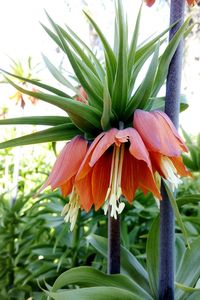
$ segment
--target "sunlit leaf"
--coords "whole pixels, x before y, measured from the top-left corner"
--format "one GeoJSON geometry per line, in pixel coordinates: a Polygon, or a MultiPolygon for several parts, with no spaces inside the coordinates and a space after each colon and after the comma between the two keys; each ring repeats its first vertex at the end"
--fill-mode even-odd
{"type": "Polygon", "coordinates": [[[71,123],[71,121],[69,117],[53,116],[32,116],[30,117],[25,117],[6,119],[0,120],[0,125],[18,125],[22,124],[31,125],[45,125],[54,126],[69,123],[71,123]]]}
{"type": "Polygon", "coordinates": [[[73,124],[67,124],[65,125],[60,125],[34,133],[17,138],[0,143],[0,149],[11,147],[26,145],[41,143],[47,142],[58,141],[69,140],[73,138],[73,137],[77,135],[82,134],[80,130],[76,128],[73,124]]]}
{"type": "Polygon", "coordinates": [[[172,207],[175,215],[176,217],[177,222],[183,234],[185,241],[189,248],[190,248],[189,239],[188,240],[188,235],[183,222],[178,208],[176,200],[169,186],[168,187],[168,182],[165,180],[163,180],[166,190],[167,193],[172,207]]]}
{"type": "Polygon", "coordinates": [[[154,300],[158,298],[158,291],[159,271],[159,245],[160,225],[160,218],[158,217],[154,220],[148,235],[146,250],[147,256],[147,269],[149,277],[149,282],[152,292],[154,296],[154,300]]]}
{"type": "MultiPolygon", "coordinates": [[[[148,275],[146,271],[136,258],[135,258],[131,252],[130,252],[125,248],[121,246],[121,273],[126,275],[129,276],[139,285],[150,294],[150,290],[148,278],[148,275]]],[[[95,249],[102,255],[107,258],[107,239],[103,237],[101,237],[93,234],[88,237],[88,240],[95,249]]]]}
{"type": "MultiPolygon", "coordinates": [[[[42,100],[46,102],[54,105],[62,109],[68,113],[68,114],[72,114],[78,118],[83,119],[88,124],[88,128],[92,129],[95,125],[96,129],[101,127],[100,122],[101,113],[96,109],[88,105],[82,104],[81,102],[55,95],[43,93],[41,92],[35,92],[27,90],[16,84],[14,82],[7,78],[8,82],[21,92],[42,100]]],[[[80,128],[80,123],[79,126],[80,128]]]]}

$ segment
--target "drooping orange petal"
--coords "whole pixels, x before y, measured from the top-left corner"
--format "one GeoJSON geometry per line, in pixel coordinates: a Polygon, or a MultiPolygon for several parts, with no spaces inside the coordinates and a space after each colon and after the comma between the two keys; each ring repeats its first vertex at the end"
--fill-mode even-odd
{"type": "Polygon", "coordinates": [[[86,154],[88,145],[86,140],[82,137],[80,136],[76,136],[76,137],[66,144],[59,155],[47,180],[43,187],[44,189],[47,185],[51,185],[52,189],[56,189],[55,188],[60,186],[67,182],[68,180],[76,174],[86,154]]]}
{"type": "Polygon", "coordinates": [[[158,189],[152,172],[144,161],[137,161],[137,166],[138,174],[137,174],[139,182],[139,185],[143,191],[143,188],[145,192],[147,190],[151,192],[152,192],[153,195],[159,199],[161,199],[161,195],[158,189]]]}
{"type": "Polygon", "coordinates": [[[89,172],[83,179],[76,181],[75,182],[75,187],[77,192],[79,196],[81,207],[82,208],[87,212],[90,210],[94,202],[93,200],[92,191],[91,181],[92,177],[92,172],[89,172]]]}
{"type": "Polygon", "coordinates": [[[136,167],[136,159],[132,156],[127,148],[125,148],[123,164],[122,171],[122,178],[121,183],[122,193],[128,201],[130,203],[132,203],[137,188],[139,183],[138,182],[137,172],[136,167]]]}
{"type": "Polygon", "coordinates": [[[91,159],[89,163],[90,167],[93,167],[94,165],[98,160],[111,145],[114,144],[115,140],[115,136],[119,129],[113,128],[106,132],[105,132],[103,137],[99,141],[94,150],[92,154],[91,159]]]}
{"type": "Polygon", "coordinates": [[[170,161],[171,160],[174,165],[176,169],[178,174],[181,176],[192,176],[192,175],[187,169],[184,164],[181,156],[177,157],[169,157],[170,161]]]}
{"type": "Polygon", "coordinates": [[[93,168],[92,175],[92,192],[94,201],[95,209],[96,210],[98,210],[103,204],[106,199],[105,199],[109,185],[110,180],[110,176],[112,159],[112,151],[106,151],[103,156],[101,156],[94,166],[93,168]]]}
{"type": "Polygon", "coordinates": [[[163,178],[167,178],[166,177],[162,170],[161,165],[161,160],[163,155],[159,153],[151,152],[150,153],[150,157],[152,164],[153,172],[157,171],[163,178]]]}
{"type": "Polygon", "coordinates": [[[121,131],[120,129],[116,135],[116,140],[117,138],[120,143],[125,142],[129,140],[130,141],[130,145],[129,150],[132,155],[137,159],[139,160],[143,160],[147,163],[149,167],[151,167],[151,163],[150,161],[149,154],[140,136],[137,131],[133,128],[127,128],[122,130],[121,131]]]}
{"type": "Polygon", "coordinates": [[[167,156],[179,156],[182,151],[188,151],[184,143],[178,134],[176,129],[171,122],[168,121],[169,118],[166,116],[164,117],[165,114],[157,111],[150,112],[144,111],[137,109],[134,114],[134,122],[133,120],[134,127],[139,133],[148,150],[151,151],[160,153],[167,156]]]}
{"type": "Polygon", "coordinates": [[[73,177],[62,185],[60,187],[62,196],[65,197],[71,193],[72,191],[73,186],[74,182],[75,175],[74,177],[73,175],[73,177]]]}
{"type": "Polygon", "coordinates": [[[154,114],[157,114],[161,116],[167,123],[171,129],[173,133],[176,137],[179,142],[180,142],[180,146],[184,152],[188,152],[188,149],[182,138],[180,136],[177,130],[169,117],[164,112],[160,111],[155,111],[154,114]]]}
{"type": "Polygon", "coordinates": [[[76,180],[79,180],[83,178],[91,171],[91,167],[90,167],[89,163],[91,159],[91,157],[95,148],[99,141],[105,134],[105,132],[103,132],[97,136],[89,147],[89,148],[85,157],[84,160],[83,160],[78,172],[77,171],[76,180]]]}

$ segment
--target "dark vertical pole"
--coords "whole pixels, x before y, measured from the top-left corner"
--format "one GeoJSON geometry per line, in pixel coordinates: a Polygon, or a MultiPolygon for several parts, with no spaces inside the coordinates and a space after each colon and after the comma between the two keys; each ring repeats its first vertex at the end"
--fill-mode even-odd
{"type": "MultiPolygon", "coordinates": [[[[159,284],[159,300],[174,300],[174,253],[175,237],[174,216],[172,208],[166,192],[163,185],[161,189],[163,201],[161,201],[160,212],[160,261],[159,284]]],[[[178,121],[180,102],[180,93],[182,66],[183,45],[183,41],[181,41],[179,46],[176,51],[174,56],[171,62],[168,73],[166,89],[166,98],[165,111],[172,121],[177,128],[178,126],[178,121]]],[[[170,24],[172,24],[179,19],[179,22],[170,30],[169,39],[171,39],[182,24],[183,22],[185,4],[185,0],[171,0],[170,15],[170,24]]]]}
{"type": "Polygon", "coordinates": [[[108,274],[115,274],[120,273],[120,217],[118,214],[117,219],[115,219],[110,216],[110,212],[109,211],[108,222],[108,274]]]}

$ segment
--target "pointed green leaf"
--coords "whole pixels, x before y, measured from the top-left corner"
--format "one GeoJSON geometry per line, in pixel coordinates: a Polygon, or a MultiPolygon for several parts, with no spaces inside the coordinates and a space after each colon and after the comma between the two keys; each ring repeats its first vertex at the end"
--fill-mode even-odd
{"type": "Polygon", "coordinates": [[[106,65],[108,82],[109,90],[111,92],[110,88],[112,87],[113,82],[116,70],[116,66],[117,64],[115,56],[113,51],[105,37],[98,26],[92,18],[85,12],[84,13],[85,15],[94,28],[98,35],[103,45],[104,49],[106,65]]]}
{"type": "Polygon", "coordinates": [[[149,277],[149,282],[151,289],[152,292],[154,296],[154,299],[158,299],[158,284],[159,278],[158,280],[159,272],[159,244],[160,226],[160,222],[159,215],[153,222],[150,229],[148,236],[146,249],[147,259],[147,270],[149,277]]]}
{"type": "Polygon", "coordinates": [[[101,120],[101,125],[103,129],[103,130],[107,130],[111,127],[110,122],[112,118],[112,101],[109,92],[107,84],[107,83],[105,80],[104,87],[104,92],[103,101],[104,105],[103,108],[103,112],[101,120]]]}
{"type": "Polygon", "coordinates": [[[175,282],[176,289],[177,288],[178,288],[182,290],[187,293],[193,293],[197,291],[199,291],[200,293],[200,289],[198,288],[189,287],[184,285],[177,282],[175,282]]]}
{"type": "Polygon", "coordinates": [[[172,58],[180,42],[184,35],[186,29],[187,29],[190,19],[191,18],[188,18],[176,33],[170,41],[163,54],[161,55],[157,73],[154,86],[152,93],[152,96],[156,96],[164,82],[166,78],[169,66],[172,58]]]}
{"type": "Polygon", "coordinates": [[[71,123],[71,121],[69,117],[53,116],[32,116],[30,117],[25,117],[6,119],[0,120],[0,125],[18,125],[22,124],[31,125],[45,125],[54,126],[69,123],[71,123]]]}
{"type": "MultiPolygon", "coordinates": [[[[67,94],[53,87],[42,83],[36,80],[34,80],[23,77],[13,74],[2,69],[0,69],[1,72],[2,70],[2,72],[15,78],[17,78],[25,82],[28,82],[32,84],[40,87],[55,94],[60,96],[63,97],[69,98],[70,96],[67,94]]],[[[7,77],[5,77],[9,83],[11,83],[9,82],[7,77]]]]}
{"type": "Polygon", "coordinates": [[[187,232],[186,230],[180,214],[175,197],[174,197],[173,193],[172,193],[167,181],[163,179],[163,180],[165,187],[167,193],[171,204],[175,215],[176,217],[177,222],[181,230],[184,237],[185,241],[189,248],[190,248],[189,240],[188,237],[187,232]]]}
{"type": "Polygon", "coordinates": [[[157,45],[152,45],[149,49],[148,47],[148,51],[147,51],[135,62],[133,66],[132,73],[129,80],[129,92],[128,96],[129,100],[131,98],[135,83],[138,77],[138,75],[144,65],[149,57],[154,53],[156,46],[157,45]]]}
{"type": "Polygon", "coordinates": [[[133,34],[128,55],[128,63],[129,79],[131,74],[132,73],[132,69],[134,64],[136,51],[137,44],[139,32],[140,21],[141,17],[142,4],[141,4],[137,18],[136,23],[135,25],[133,34]]]}
{"type": "Polygon", "coordinates": [[[82,134],[80,130],[76,128],[73,124],[66,124],[64,125],[60,125],[47,129],[31,134],[27,135],[17,138],[0,143],[0,149],[4,149],[4,148],[20,146],[34,144],[47,142],[60,141],[69,140],[73,138],[74,136],[82,134]]]}
{"type": "Polygon", "coordinates": [[[146,43],[142,43],[142,45],[138,46],[138,48],[135,55],[135,61],[136,61],[145,53],[147,53],[145,52],[154,45],[168,32],[169,32],[169,30],[178,22],[176,22],[170,26],[162,32],[159,35],[152,39],[148,42],[146,43]]]}
{"type": "Polygon", "coordinates": [[[129,102],[127,107],[125,116],[129,119],[129,117],[133,115],[134,110],[138,108],[143,109],[146,104],[148,101],[151,94],[152,89],[154,82],[158,64],[158,60],[159,50],[160,45],[159,42],[156,48],[152,59],[145,77],[144,79],[135,93],[129,102]]]}
{"type": "Polygon", "coordinates": [[[112,99],[112,103],[113,109],[120,119],[123,115],[124,115],[126,106],[128,99],[128,68],[127,53],[128,49],[127,32],[127,27],[126,20],[124,15],[123,8],[121,0],[118,0],[117,5],[118,3],[116,10],[117,26],[119,33],[119,45],[117,61],[117,65],[116,72],[114,80],[112,94],[111,93],[112,99]]]}
{"type": "Polygon", "coordinates": [[[94,66],[89,58],[81,48],[77,42],[76,41],[76,40],[71,37],[70,34],[65,31],[62,27],[58,26],[59,29],[62,35],[72,47],[75,51],[80,57],[81,59],[94,74],[98,76],[98,75],[94,66]]]}
{"type": "Polygon", "coordinates": [[[78,94],[78,89],[75,88],[62,74],[50,61],[43,53],[42,55],[43,59],[47,67],[50,72],[54,77],[55,79],[66,87],[70,88],[72,90],[77,94],[78,94]]]}
{"type": "MultiPolygon", "coordinates": [[[[99,111],[93,107],[81,103],[81,102],[55,95],[48,94],[40,92],[35,92],[27,90],[14,83],[14,82],[7,78],[7,81],[17,89],[23,93],[33,96],[46,102],[54,105],[62,109],[68,113],[68,114],[72,114],[78,118],[82,119],[87,123],[87,127],[92,129],[97,128],[101,128],[100,121],[101,115],[99,111]]],[[[80,128],[80,124],[79,122],[79,126],[80,128]]]]}
{"type": "Polygon", "coordinates": [[[92,51],[86,44],[83,40],[81,40],[79,36],[75,34],[75,32],[70,28],[66,25],[66,26],[68,30],[71,34],[83,47],[85,51],[87,51],[89,56],[92,60],[94,64],[98,75],[102,82],[104,82],[105,74],[105,72],[100,62],[92,51]]]}
{"type": "MultiPolygon", "coordinates": [[[[176,282],[177,282],[185,286],[191,287],[195,287],[195,285],[197,281],[200,277],[200,264],[198,263],[200,260],[200,250],[199,252],[200,246],[200,238],[196,238],[190,245],[190,250],[188,247],[187,249],[182,257],[182,260],[176,275],[176,282]]],[[[178,289],[177,288],[176,293],[176,299],[189,299],[189,295],[186,295],[185,294],[185,291],[178,289]]]]}
{"type": "Polygon", "coordinates": [[[54,22],[47,13],[46,13],[49,20],[51,24],[59,38],[62,44],[62,48],[63,50],[67,55],[73,69],[80,83],[85,90],[88,95],[90,103],[95,107],[96,107],[101,110],[103,105],[101,97],[96,93],[94,91],[94,86],[91,85],[89,81],[88,77],[84,76],[79,64],[78,61],[80,61],[75,54],[71,51],[62,34],[59,28],[55,22],[54,24],[54,22]]]}

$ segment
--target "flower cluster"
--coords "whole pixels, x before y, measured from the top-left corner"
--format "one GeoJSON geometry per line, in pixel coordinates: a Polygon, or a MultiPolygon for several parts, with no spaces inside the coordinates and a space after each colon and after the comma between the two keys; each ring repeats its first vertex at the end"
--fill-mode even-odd
{"type": "Polygon", "coordinates": [[[94,204],[96,210],[103,206],[105,214],[109,208],[112,217],[117,218],[117,214],[121,213],[125,204],[119,200],[122,194],[131,204],[138,187],[145,194],[150,191],[156,198],[161,199],[159,182],[161,177],[170,182],[173,188],[177,186],[180,181],[179,176],[186,176],[190,174],[185,168],[181,158],[181,152],[186,152],[187,148],[178,133],[172,122],[165,113],[158,111],[147,112],[137,109],[134,114],[133,123],[133,127],[123,128],[122,129],[112,128],[98,135],[91,144],[86,139],[81,136],[77,136],[67,143],[57,159],[49,176],[42,189],[50,185],[53,190],[59,187],[63,196],[70,195],[70,200],[63,209],[63,213],[66,221],[70,221],[72,230],[75,224],[79,209],[84,209],[87,213],[94,204]]]}

